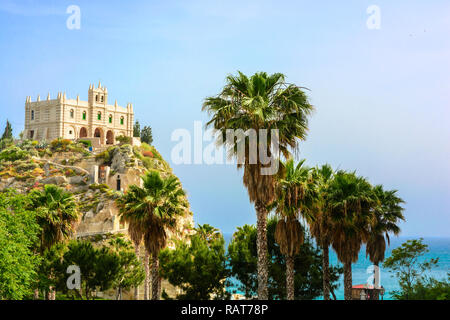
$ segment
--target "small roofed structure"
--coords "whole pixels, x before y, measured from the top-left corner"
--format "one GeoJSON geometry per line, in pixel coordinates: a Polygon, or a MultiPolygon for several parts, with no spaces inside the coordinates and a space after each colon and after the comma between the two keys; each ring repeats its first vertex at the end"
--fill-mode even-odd
{"type": "Polygon", "coordinates": [[[353,285],[352,288],[352,300],[380,300],[380,295],[382,300],[382,298],[385,292],[385,290],[382,286],[380,287],[374,287],[374,285],[363,284],[359,284],[357,285],[353,285]]]}

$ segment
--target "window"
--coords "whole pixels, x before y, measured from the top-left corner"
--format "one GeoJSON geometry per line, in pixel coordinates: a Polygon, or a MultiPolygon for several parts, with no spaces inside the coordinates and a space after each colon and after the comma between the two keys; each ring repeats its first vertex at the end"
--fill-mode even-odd
{"type": "Polygon", "coordinates": [[[124,123],[124,119],[123,115],[120,119],[120,124],[123,125],[124,123]]]}
{"type": "Polygon", "coordinates": [[[72,130],[69,130],[69,134],[72,135],[72,130]]]}
{"type": "Polygon", "coordinates": [[[31,110],[31,120],[34,120],[35,114],[34,115],[34,110],[31,110]]]}
{"type": "Polygon", "coordinates": [[[30,139],[34,138],[34,130],[30,130],[30,134],[29,132],[30,136],[30,139]]]}
{"type": "Polygon", "coordinates": [[[104,96],[101,96],[101,102],[105,101],[104,100],[104,96]]]}
{"type": "Polygon", "coordinates": [[[113,119],[112,115],[109,115],[109,123],[111,124],[113,119]]]}
{"type": "Polygon", "coordinates": [[[97,116],[98,120],[101,120],[101,112],[98,112],[98,118],[97,116]]]}
{"type": "Polygon", "coordinates": [[[98,102],[98,95],[95,96],[95,101],[98,102]]]}
{"type": "Polygon", "coordinates": [[[74,111],[72,108],[70,111],[70,117],[73,118],[74,118],[74,111]]]}
{"type": "Polygon", "coordinates": [[[86,111],[83,111],[82,118],[84,120],[86,120],[87,116],[86,115],[86,111]]]}
{"type": "Polygon", "coordinates": [[[117,191],[121,191],[121,182],[120,175],[117,176],[116,185],[116,189],[117,191]]]}

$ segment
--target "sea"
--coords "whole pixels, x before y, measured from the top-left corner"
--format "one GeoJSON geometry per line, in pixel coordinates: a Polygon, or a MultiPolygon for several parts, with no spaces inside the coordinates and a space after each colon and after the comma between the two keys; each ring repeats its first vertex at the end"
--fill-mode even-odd
{"type": "MultiPolygon", "coordinates": [[[[450,238],[428,237],[424,237],[423,242],[428,245],[429,252],[422,256],[419,261],[429,260],[431,258],[439,258],[438,264],[429,272],[426,275],[442,280],[447,278],[447,273],[450,272],[450,238]]],[[[365,247],[363,246],[360,252],[358,261],[352,265],[352,275],[353,285],[369,283],[369,278],[373,273],[373,268],[372,264],[365,254],[365,247]]],[[[392,291],[399,290],[398,280],[390,270],[384,269],[380,264],[380,283],[385,289],[384,300],[392,300],[392,291]]],[[[386,258],[390,256],[392,251],[408,240],[417,239],[421,237],[391,237],[390,245],[387,249],[385,255],[386,258]]],[[[343,278],[343,274],[339,282],[339,288],[335,291],[337,300],[344,299],[343,278]]],[[[231,292],[241,293],[238,288],[239,284],[237,279],[232,279],[230,287],[227,289],[231,292]]],[[[334,251],[330,247],[330,265],[342,265],[338,260],[334,251]]],[[[232,234],[224,234],[224,238],[227,246],[231,240],[232,234]]],[[[322,299],[321,296],[316,299],[322,299]]]]}

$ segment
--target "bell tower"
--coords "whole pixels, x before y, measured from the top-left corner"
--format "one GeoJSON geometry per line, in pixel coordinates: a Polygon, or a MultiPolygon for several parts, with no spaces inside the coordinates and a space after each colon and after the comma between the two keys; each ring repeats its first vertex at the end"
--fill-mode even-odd
{"type": "Polygon", "coordinates": [[[108,93],[107,89],[106,87],[102,87],[100,81],[97,88],[95,88],[94,84],[90,85],[88,92],[88,103],[90,107],[93,106],[105,107],[107,105],[108,93]]]}

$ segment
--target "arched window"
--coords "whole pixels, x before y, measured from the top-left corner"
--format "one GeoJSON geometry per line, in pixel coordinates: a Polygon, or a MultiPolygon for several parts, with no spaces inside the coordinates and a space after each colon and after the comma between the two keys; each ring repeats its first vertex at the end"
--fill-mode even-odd
{"type": "Polygon", "coordinates": [[[101,120],[101,112],[98,112],[98,118],[97,116],[98,120],[101,120]]]}
{"type": "Polygon", "coordinates": [[[101,102],[105,101],[104,100],[104,96],[101,96],[101,102]]]}
{"type": "Polygon", "coordinates": [[[123,125],[124,123],[124,119],[123,115],[120,119],[120,124],[123,125]]]}
{"type": "Polygon", "coordinates": [[[111,125],[113,118],[113,116],[111,115],[109,115],[109,122],[111,125]]]}
{"type": "Polygon", "coordinates": [[[116,185],[116,189],[117,191],[121,191],[121,180],[120,175],[117,176],[116,185]]]}
{"type": "Polygon", "coordinates": [[[95,101],[98,102],[98,95],[95,96],[95,101]]]}
{"type": "Polygon", "coordinates": [[[70,118],[74,118],[74,111],[72,108],[70,111],[70,118]]]}
{"type": "Polygon", "coordinates": [[[87,117],[86,112],[87,111],[83,111],[82,118],[84,120],[86,120],[87,117]]]}
{"type": "Polygon", "coordinates": [[[31,110],[31,120],[34,120],[35,114],[34,115],[34,110],[31,110]]]}

